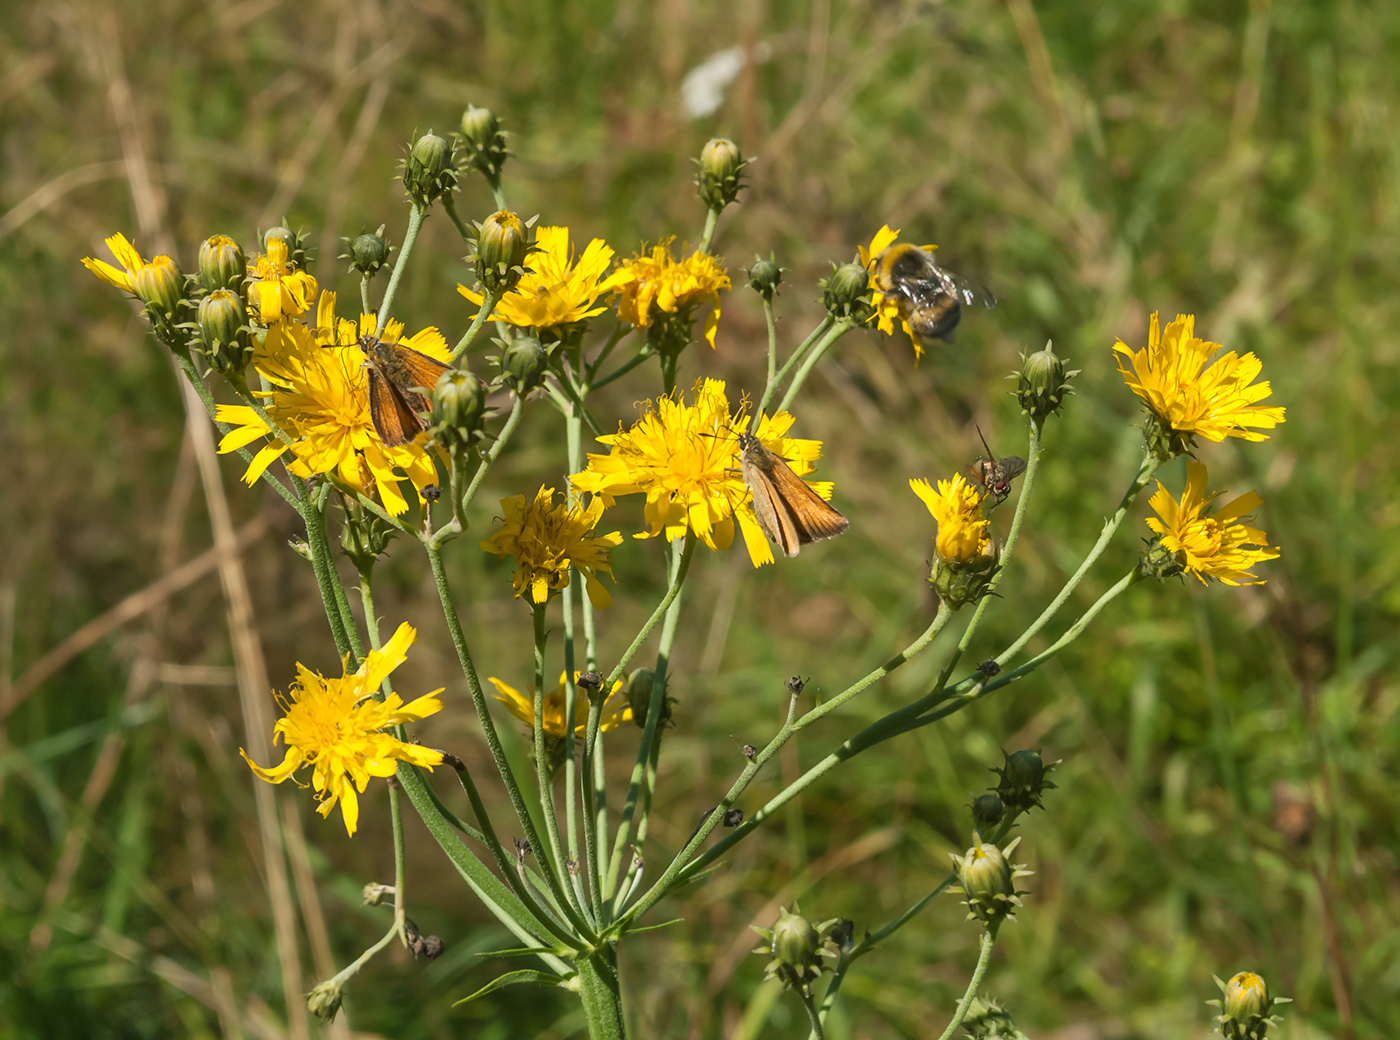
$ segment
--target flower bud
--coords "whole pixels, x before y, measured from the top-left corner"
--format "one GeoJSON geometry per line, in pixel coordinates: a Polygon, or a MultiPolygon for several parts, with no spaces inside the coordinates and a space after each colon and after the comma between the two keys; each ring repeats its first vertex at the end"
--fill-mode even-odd
{"type": "Polygon", "coordinates": [[[508,155],[504,133],[501,132],[498,119],[491,110],[470,104],[461,116],[461,132],[465,157],[468,163],[480,171],[493,186],[498,186],[502,169],[508,155]]]}
{"type": "Polygon", "coordinates": [[[1078,374],[1078,370],[1066,371],[1064,361],[1053,352],[1052,341],[1048,341],[1044,349],[1029,355],[1021,354],[1023,365],[1019,372],[1013,374],[1018,380],[1017,397],[1023,413],[1029,415],[1038,423],[1058,411],[1066,395],[1073,392],[1068,379],[1078,374]]]}
{"type": "Polygon", "coordinates": [[[538,337],[528,333],[516,335],[505,347],[500,359],[503,381],[517,393],[522,395],[539,384],[548,365],[548,354],[538,337]]]}
{"type": "Polygon", "coordinates": [[[1230,1040],[1263,1040],[1270,1026],[1282,1021],[1270,1014],[1275,1005],[1292,1002],[1289,998],[1270,998],[1265,980],[1253,972],[1242,972],[1233,976],[1227,984],[1216,976],[1215,981],[1222,992],[1223,1000],[1214,1000],[1206,1002],[1221,1009],[1223,1013],[1216,1018],[1222,1036],[1230,1040]]]}
{"type": "Polygon", "coordinates": [[[1150,577],[1162,580],[1179,576],[1186,571],[1187,559],[1184,550],[1173,551],[1165,548],[1159,535],[1145,541],[1145,547],[1139,562],[1139,571],[1145,577],[1150,577]]]}
{"type": "Polygon", "coordinates": [[[177,307],[186,296],[186,280],[173,259],[161,254],[140,267],[132,278],[134,293],[146,304],[149,314],[169,320],[174,317],[177,307]]]}
{"type": "Polygon", "coordinates": [[[236,292],[220,288],[211,292],[200,301],[196,314],[196,321],[205,354],[209,357],[211,366],[222,373],[243,373],[252,354],[252,345],[249,339],[245,307],[241,296],[236,292]]]}
{"type": "Polygon", "coordinates": [[[782,269],[777,265],[775,258],[770,253],[770,258],[766,259],[757,256],[754,266],[746,271],[749,277],[749,286],[770,303],[781,282],[782,269]]]}
{"type": "MultiPolygon", "coordinates": [[[[633,671],[627,678],[625,692],[631,710],[634,723],[640,728],[645,728],[655,681],[655,672],[649,668],[640,668],[633,671]]],[[[671,707],[674,702],[663,687],[662,695],[663,699],[659,707],[658,727],[663,726],[670,722],[672,716],[671,707]]]]}
{"type": "Polygon", "coordinates": [[[382,224],[376,232],[360,234],[350,241],[348,252],[342,257],[350,260],[352,270],[357,271],[363,276],[371,277],[386,264],[392,248],[383,236],[384,228],[382,224]]]}
{"type": "Polygon", "coordinates": [[[345,512],[340,538],[342,550],[362,574],[369,571],[377,558],[385,552],[394,529],[389,523],[373,513],[366,510],[356,501],[346,496],[341,496],[345,512]]]}
{"type": "Polygon", "coordinates": [[[287,249],[287,258],[289,265],[300,270],[305,270],[308,261],[307,242],[308,236],[304,233],[294,232],[285,226],[285,216],[283,225],[275,226],[262,235],[263,253],[268,253],[268,243],[274,239],[280,239],[285,242],[287,249]]]}
{"type": "Polygon", "coordinates": [[[831,958],[837,955],[830,940],[832,934],[843,922],[835,917],[816,926],[802,917],[795,904],[793,913],[781,907],[778,920],[771,929],[753,928],[765,939],[765,944],[752,952],[770,957],[764,978],[778,978],[786,987],[798,990],[805,994],[810,993],[810,983],[819,977],[825,968],[822,958],[831,958]]]}
{"type": "Polygon", "coordinates": [[[819,949],[821,940],[816,928],[802,916],[780,909],[780,916],[773,929],[771,949],[774,957],[793,967],[802,968],[813,962],[819,949]]]}
{"type": "Polygon", "coordinates": [[[1000,798],[995,793],[985,793],[975,798],[970,806],[974,827],[978,832],[989,832],[1000,823],[1004,816],[1005,808],[1000,798]]]}
{"type": "Polygon", "coordinates": [[[728,139],[716,138],[709,141],[702,151],[699,161],[700,172],[697,181],[698,193],[709,209],[720,210],[735,200],[742,185],[741,174],[747,163],[736,144],[728,139]]]}
{"type": "Polygon", "coordinates": [[[524,262],[534,246],[528,235],[528,226],[515,213],[501,209],[478,225],[478,236],[474,244],[474,253],[470,259],[474,260],[478,279],[485,288],[501,294],[512,290],[524,274],[524,262]]]}
{"type": "Polygon", "coordinates": [[[469,446],[480,429],[485,412],[486,390],[481,381],[470,372],[452,368],[443,373],[438,379],[433,391],[432,406],[433,425],[430,432],[435,439],[450,451],[469,446]]]}
{"type": "Polygon", "coordinates": [[[307,1009],[318,1019],[328,1022],[333,1021],[342,1004],[342,993],[343,981],[335,978],[317,985],[307,997],[307,1009]]]}
{"type": "Polygon", "coordinates": [[[966,1016],[963,1020],[962,1026],[968,1037],[978,1040],[1027,1040],[1025,1034],[1016,1026],[1012,1017],[999,1003],[992,999],[979,997],[973,999],[966,1016]]]}
{"type": "Polygon", "coordinates": [[[1024,749],[1008,756],[1004,753],[1004,766],[992,768],[1001,778],[996,791],[1005,806],[1018,813],[1027,811],[1033,807],[1043,807],[1041,796],[1045,790],[1056,788],[1048,780],[1046,775],[1060,763],[1044,764],[1039,750],[1024,749]]]}
{"type": "Polygon", "coordinates": [[[1014,909],[1022,904],[1015,886],[1015,879],[1030,873],[1009,863],[1006,858],[1014,849],[1020,839],[1016,839],[1003,851],[993,845],[983,843],[975,836],[976,843],[961,857],[951,855],[969,911],[968,919],[977,919],[993,931],[1005,920],[1014,919],[1014,909]]]}
{"type": "Polygon", "coordinates": [[[231,238],[221,235],[214,235],[201,244],[198,255],[199,284],[209,293],[221,289],[239,291],[246,274],[246,258],[240,246],[231,238]]]}
{"type": "Polygon", "coordinates": [[[443,193],[455,186],[456,172],[453,166],[454,150],[450,142],[430,131],[414,143],[404,164],[403,181],[409,195],[418,205],[426,207],[443,193]]]}
{"type": "Polygon", "coordinates": [[[869,274],[862,264],[852,262],[835,269],[830,277],[823,282],[823,303],[831,317],[862,323],[870,318],[873,313],[868,294],[869,274]]]}

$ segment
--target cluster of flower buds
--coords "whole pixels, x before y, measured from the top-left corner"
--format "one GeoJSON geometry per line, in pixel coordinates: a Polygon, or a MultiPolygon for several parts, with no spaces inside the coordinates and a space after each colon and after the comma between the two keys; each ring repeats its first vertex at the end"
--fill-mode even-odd
{"type": "Polygon", "coordinates": [[[1014,393],[1024,414],[1029,415],[1038,424],[1059,410],[1066,395],[1074,392],[1069,380],[1080,370],[1065,370],[1065,360],[1054,353],[1051,341],[1047,341],[1045,349],[1029,354],[1021,353],[1022,367],[1010,377],[1018,380],[1018,388],[1014,393]]]}
{"type": "Polygon", "coordinates": [[[353,562],[360,573],[364,574],[371,570],[376,559],[384,553],[394,532],[393,526],[374,513],[367,510],[353,496],[342,493],[340,497],[344,513],[340,536],[341,547],[346,556],[353,562]]]}
{"type": "Polygon", "coordinates": [[[710,210],[717,211],[736,201],[739,190],[743,187],[742,174],[749,161],[744,159],[738,147],[733,141],[722,138],[714,138],[706,144],[697,162],[699,169],[697,180],[698,194],[710,210]]]}
{"type": "Polygon", "coordinates": [[[452,142],[429,131],[415,141],[403,163],[403,182],[409,196],[418,206],[426,208],[441,195],[455,189],[458,174],[455,165],[455,148],[452,142]]]}
{"type": "Polygon", "coordinates": [[[753,928],[766,942],[752,952],[770,957],[765,972],[765,979],[777,978],[786,987],[810,996],[810,984],[831,967],[827,962],[836,959],[841,949],[849,949],[854,928],[848,919],[834,918],[815,925],[801,915],[795,903],[792,912],[780,907],[779,918],[771,929],[753,928]]]}
{"type": "Polygon", "coordinates": [[[499,121],[491,110],[470,104],[461,117],[460,128],[463,156],[467,164],[477,169],[483,174],[494,189],[499,186],[502,169],[508,156],[505,134],[501,131],[499,121]]]}
{"type": "Polygon", "coordinates": [[[1043,791],[1056,788],[1048,779],[1048,774],[1060,764],[1058,760],[1049,764],[1044,763],[1039,750],[1024,749],[1008,756],[1003,750],[1004,762],[1003,767],[992,767],[991,771],[999,774],[1000,780],[994,791],[1006,808],[1017,814],[1026,812],[1033,807],[1044,808],[1041,798],[1043,791]]]}
{"type": "Polygon", "coordinates": [[[1019,836],[1003,849],[981,841],[980,835],[974,833],[974,845],[962,856],[950,854],[962,888],[952,889],[966,895],[964,902],[969,908],[968,919],[979,919],[993,934],[1004,920],[1014,920],[1014,909],[1022,905],[1020,897],[1026,893],[1015,888],[1015,879],[1031,874],[1021,865],[1011,864],[1008,859],[1020,840],[1019,836]]]}
{"type": "Polygon", "coordinates": [[[337,258],[350,261],[350,272],[359,272],[363,278],[371,278],[386,265],[393,248],[384,236],[385,225],[381,224],[375,232],[364,232],[352,239],[341,239],[347,243],[347,251],[337,258]]]}
{"type": "Polygon", "coordinates": [[[189,346],[204,355],[211,367],[227,377],[238,379],[251,359],[253,342],[243,293],[247,277],[247,258],[238,243],[228,236],[214,235],[204,241],[199,248],[194,294],[185,304],[195,310],[195,321],[182,323],[179,328],[190,334],[189,346]]]}
{"type": "Polygon", "coordinates": [[[1270,997],[1266,983],[1261,976],[1251,972],[1241,972],[1233,976],[1227,984],[1217,977],[1213,979],[1222,992],[1224,999],[1207,1001],[1207,1004],[1220,1008],[1222,1012],[1216,1019],[1220,1033],[1227,1040],[1263,1040],[1270,1026],[1279,1023],[1281,1019],[1270,1014],[1276,1005],[1292,1002],[1290,998],[1270,997]]]}

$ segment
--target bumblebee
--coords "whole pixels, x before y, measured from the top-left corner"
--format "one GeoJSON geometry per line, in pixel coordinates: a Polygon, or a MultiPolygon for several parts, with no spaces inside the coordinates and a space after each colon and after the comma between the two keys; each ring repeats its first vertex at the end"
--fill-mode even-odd
{"type": "Polygon", "coordinates": [[[939,266],[930,252],[909,243],[895,243],[879,254],[875,261],[874,280],[879,291],[895,300],[901,317],[919,338],[940,338],[949,343],[954,342],[954,332],[961,318],[963,306],[976,304],[989,309],[996,306],[996,299],[988,289],[974,286],[959,276],[939,266]]]}

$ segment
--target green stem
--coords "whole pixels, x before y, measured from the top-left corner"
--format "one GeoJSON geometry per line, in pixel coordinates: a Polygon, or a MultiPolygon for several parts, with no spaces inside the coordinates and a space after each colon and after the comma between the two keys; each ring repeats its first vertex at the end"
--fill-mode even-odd
{"type": "MultiPolygon", "coordinates": [[[[335,565],[334,559],[329,546],[324,508],[326,500],[312,501],[308,497],[302,510],[307,532],[307,543],[324,608],[340,656],[351,655],[351,665],[357,665],[363,651],[335,565]]],[[[297,484],[300,489],[303,483],[297,479],[297,484]]]]}
{"type": "Polygon", "coordinates": [[[365,314],[374,313],[370,299],[370,292],[371,276],[363,273],[360,282],[361,306],[361,311],[365,314]]]}
{"type": "Polygon", "coordinates": [[[769,379],[754,413],[755,430],[758,418],[768,406],[774,392],[795,366],[818,339],[826,334],[835,321],[828,313],[795,350],[773,377],[769,379]]]}
{"type": "Polygon", "coordinates": [[[545,678],[545,652],[548,635],[546,624],[546,603],[532,603],[534,680],[533,708],[534,720],[532,737],[542,813],[546,831],[550,844],[551,860],[560,872],[561,886],[574,910],[581,914],[585,914],[585,906],[578,900],[572,884],[568,883],[568,869],[557,821],[543,713],[545,678]]]}
{"type": "Polygon", "coordinates": [[[483,289],[483,298],[479,310],[473,319],[472,323],[452,351],[451,357],[454,362],[475,342],[499,299],[499,295],[491,289],[483,289]]]}
{"type": "MultiPolygon", "coordinates": [[[[630,840],[633,819],[662,712],[667,669],[681,606],[679,595],[699,538],[688,529],[683,546],[678,550],[672,542],[672,560],[673,570],[670,587],[663,601],[665,612],[645,725],[620,818],[608,867],[604,899],[608,899],[615,895],[623,854],[630,840]]],[[[629,659],[654,626],[657,614],[655,612],[606,682],[604,689],[610,689],[629,659]]]]}
{"type": "MultiPolygon", "coordinates": [[[[951,618],[952,611],[941,605],[929,627],[905,649],[824,704],[795,719],[792,711],[778,733],[746,766],[729,791],[687,843],[676,855],[660,877],[625,916],[628,921],[638,918],[663,897],[674,879],[684,871],[686,876],[692,876],[699,867],[692,864],[692,869],[686,869],[687,861],[701,846],[758,772],[782,747],[792,735],[828,714],[906,662],[929,645],[951,618]]],[[[696,863],[712,861],[722,849],[733,845],[741,835],[748,833],[775,807],[771,800],[760,815],[745,821],[730,835],[698,859],[696,863]]]]}
{"type": "Polygon", "coordinates": [[[591,388],[594,386],[593,380],[602,364],[621,340],[633,327],[619,321],[611,334],[591,363],[585,365],[585,384],[591,388]]]}
{"type": "Polygon", "coordinates": [[[779,404],[779,411],[789,410],[790,406],[811,372],[832,345],[854,327],[850,321],[844,319],[835,321],[832,327],[811,351],[802,363],[779,404]]]}
{"type": "Polygon", "coordinates": [[[990,930],[984,930],[981,937],[981,947],[978,962],[963,998],[960,1002],[952,1020],[938,1040],[949,1040],[965,1018],[973,1000],[977,993],[990,961],[990,956],[995,940],[990,930]]]}
{"type": "Polygon", "coordinates": [[[822,1021],[809,990],[798,990],[804,1009],[807,1013],[811,1029],[810,1040],[824,1040],[825,1035],[822,1021]]]}
{"type": "Polygon", "coordinates": [[[498,211],[503,211],[508,210],[507,200],[501,183],[499,178],[493,179],[487,178],[491,188],[494,202],[498,211]]]}
{"type": "Polygon", "coordinates": [[[426,208],[412,203],[407,229],[377,315],[377,335],[382,335],[390,313],[407,260],[413,249],[427,212],[426,208]]]}
{"type": "Polygon", "coordinates": [[[707,211],[706,221],[700,244],[697,248],[697,253],[709,253],[712,240],[716,229],[717,223],[722,207],[718,208],[711,207],[707,211]]]}
{"type": "Polygon", "coordinates": [[[488,469],[496,461],[518,426],[523,415],[524,398],[517,395],[513,402],[511,412],[492,445],[485,453],[482,461],[478,466],[462,498],[461,511],[464,516],[477,493],[488,469]]]}
{"type": "Polygon", "coordinates": [[[464,242],[470,242],[474,237],[471,230],[460,218],[456,211],[452,192],[444,192],[441,198],[444,208],[455,226],[464,242]]]}
{"type": "Polygon", "coordinates": [[[609,944],[588,957],[581,957],[577,963],[581,997],[590,1040],[627,1040],[618,976],[615,948],[609,944]]]}
{"type": "Polygon", "coordinates": [[[765,405],[769,389],[775,384],[777,367],[777,338],[776,319],[772,303],[771,297],[765,296],[763,301],[765,318],[768,335],[768,342],[767,373],[765,385],[765,405]]]}
{"type": "Polygon", "coordinates": [[[394,924],[404,946],[408,945],[406,926],[406,906],[404,884],[404,871],[405,853],[403,825],[397,785],[391,784],[389,789],[392,828],[395,859],[395,889],[394,924]]]}
{"type": "Polygon", "coordinates": [[[655,355],[648,345],[644,344],[632,358],[605,376],[595,381],[590,380],[590,389],[595,391],[605,386],[619,378],[649,358],[655,355]]]}
{"type": "MultiPolygon", "coordinates": [[[[505,755],[470,653],[443,566],[440,546],[425,543],[441,604],[475,709],[491,754],[526,838],[542,864],[547,855],[516,779],[505,755]]],[[[549,863],[543,873],[556,900],[566,907],[570,905],[554,865],[549,863]]],[[[595,938],[582,919],[570,915],[572,922],[590,942],[595,938]]]]}

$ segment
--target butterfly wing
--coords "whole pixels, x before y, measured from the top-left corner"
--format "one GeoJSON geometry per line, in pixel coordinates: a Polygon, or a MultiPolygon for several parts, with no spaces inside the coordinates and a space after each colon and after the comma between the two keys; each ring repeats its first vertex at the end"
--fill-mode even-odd
{"type": "Polygon", "coordinates": [[[375,428],[386,447],[397,447],[414,440],[423,428],[423,424],[407,401],[390,380],[383,376],[376,364],[369,362],[366,367],[367,385],[371,419],[375,428]]]}
{"type": "Polygon", "coordinates": [[[417,400],[419,411],[429,411],[431,407],[431,394],[439,378],[450,366],[425,354],[399,344],[394,344],[393,349],[397,367],[404,383],[400,388],[405,395],[412,394],[417,400]]]}
{"type": "Polygon", "coordinates": [[[841,534],[849,525],[848,520],[804,482],[781,458],[770,451],[753,435],[745,434],[741,439],[741,472],[752,496],[755,514],[763,533],[789,557],[796,556],[803,544],[841,534]]]}
{"type": "Polygon", "coordinates": [[[773,456],[774,465],[771,476],[779,499],[789,515],[800,544],[833,537],[842,533],[849,527],[849,521],[804,481],[780,458],[773,456]]]}

